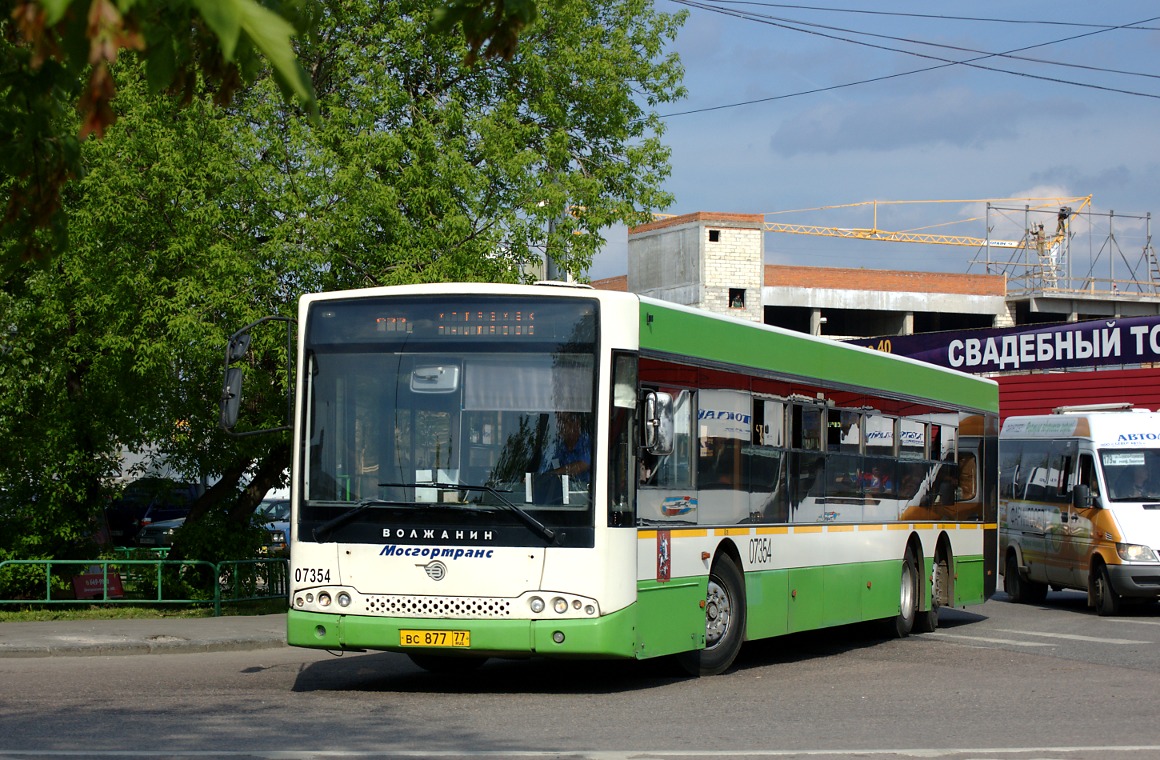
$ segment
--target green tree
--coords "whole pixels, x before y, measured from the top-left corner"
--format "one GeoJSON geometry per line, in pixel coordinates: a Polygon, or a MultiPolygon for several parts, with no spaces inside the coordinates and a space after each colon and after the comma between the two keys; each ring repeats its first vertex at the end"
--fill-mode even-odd
{"type": "MultiPolygon", "coordinates": [[[[311,30],[319,7],[309,0],[0,0],[0,189],[7,198],[0,227],[0,283],[23,261],[44,261],[67,245],[67,221],[60,195],[67,181],[81,174],[80,145],[88,135],[101,136],[117,117],[112,104],[117,92],[111,68],[123,51],[137,51],[145,64],[145,73],[154,92],[178,92],[188,102],[198,89],[211,91],[219,103],[228,103],[235,91],[269,72],[285,94],[311,110],[314,104],[310,78],[296,57],[291,37],[311,30]],[[81,115],[78,127],[68,110],[74,105],[81,115]]],[[[535,16],[535,0],[448,0],[437,8],[436,27],[462,30],[470,46],[466,57],[473,61],[477,56],[510,58],[520,32],[535,16]]]]}
{"type": "MultiPolygon", "coordinates": [[[[0,297],[7,333],[0,332],[0,435],[28,456],[0,467],[0,483],[61,484],[61,490],[38,496],[37,512],[53,525],[69,520],[80,536],[122,448],[151,451],[179,469],[218,481],[196,505],[190,524],[206,521],[241,524],[290,463],[286,435],[232,439],[216,428],[225,338],[236,328],[270,313],[293,317],[297,296],[315,290],[441,280],[517,281],[548,246],[561,264],[581,273],[601,243],[600,230],[615,222],[637,223],[672,201],[660,187],[669,167],[655,106],[681,96],[679,62],[664,50],[684,16],[658,13],[646,0],[563,0],[541,8],[508,61],[498,55],[467,65],[472,50],[459,31],[435,31],[427,3],[378,0],[327,0],[311,31],[300,39],[299,60],[310,76],[319,116],[283,98],[272,81],[260,78],[236,91],[228,106],[218,105],[211,85],[198,85],[189,101],[156,93],[147,85],[146,64],[130,54],[114,66],[117,120],[102,140],[83,143],[84,176],[64,194],[71,247],[50,265],[30,270],[0,297]]],[[[244,424],[266,428],[284,423],[286,411],[285,335],[279,323],[258,330],[247,370],[244,424]]],[[[23,550],[59,551],[64,541],[43,539],[23,550]]]]}

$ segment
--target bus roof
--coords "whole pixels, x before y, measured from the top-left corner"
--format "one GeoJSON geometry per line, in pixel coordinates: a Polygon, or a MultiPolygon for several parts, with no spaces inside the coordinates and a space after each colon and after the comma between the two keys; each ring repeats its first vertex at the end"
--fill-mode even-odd
{"type": "Polygon", "coordinates": [[[381,287],[305,295],[301,301],[302,318],[309,303],[318,300],[409,295],[465,294],[470,293],[524,296],[552,296],[593,298],[627,305],[629,298],[639,303],[639,344],[642,351],[669,357],[687,356],[712,363],[766,372],[785,378],[815,381],[850,390],[861,390],[973,412],[998,413],[998,386],[994,381],[912,359],[709,312],[632,293],[597,290],[580,286],[518,285],[456,282],[448,283],[381,287]]]}
{"type": "Polygon", "coordinates": [[[919,401],[943,403],[953,408],[990,413],[998,413],[998,387],[996,382],[923,362],[770,326],[710,313],[642,296],[640,300],[640,345],[642,350],[675,356],[686,355],[721,364],[738,366],[804,380],[818,380],[848,389],[864,389],[919,401]]]}

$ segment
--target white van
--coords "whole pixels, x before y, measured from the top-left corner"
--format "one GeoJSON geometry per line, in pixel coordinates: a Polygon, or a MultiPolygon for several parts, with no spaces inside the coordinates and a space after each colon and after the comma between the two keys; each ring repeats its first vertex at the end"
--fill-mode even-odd
{"type": "Polygon", "coordinates": [[[1000,556],[1005,588],[1012,601],[1041,602],[1049,588],[1087,590],[1089,607],[1095,607],[1100,615],[1117,615],[1125,598],[1150,600],[1160,597],[1160,414],[1126,404],[1103,404],[1081,407],[1059,407],[1050,415],[1012,417],[1005,419],[1000,434],[1000,556]]]}

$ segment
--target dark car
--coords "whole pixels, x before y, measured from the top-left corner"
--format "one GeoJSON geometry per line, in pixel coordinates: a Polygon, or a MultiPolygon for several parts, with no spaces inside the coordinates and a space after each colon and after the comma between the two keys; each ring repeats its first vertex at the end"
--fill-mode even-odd
{"type": "Polygon", "coordinates": [[[255,512],[255,521],[265,526],[269,537],[262,548],[262,554],[277,554],[287,551],[290,537],[290,501],[283,499],[264,499],[255,512]]]}
{"type": "Polygon", "coordinates": [[[138,479],[127,486],[119,498],[115,499],[106,510],[106,518],[111,542],[117,546],[133,546],[142,527],[149,524],[186,517],[199,491],[197,484],[181,482],[165,478],[151,478],[138,479]]]}
{"type": "Polygon", "coordinates": [[[136,540],[137,545],[144,548],[167,548],[173,545],[174,534],[184,523],[186,518],[182,517],[174,519],[158,521],[143,525],[138,533],[136,540]]]}

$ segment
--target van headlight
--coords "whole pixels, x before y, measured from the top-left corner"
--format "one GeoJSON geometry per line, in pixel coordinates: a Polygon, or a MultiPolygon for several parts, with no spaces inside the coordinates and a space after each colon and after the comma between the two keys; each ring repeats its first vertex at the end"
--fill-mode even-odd
{"type": "Polygon", "coordinates": [[[1116,544],[1117,553],[1122,560],[1128,562],[1157,562],[1157,557],[1153,550],[1147,546],[1135,544],[1121,543],[1116,544]]]}

